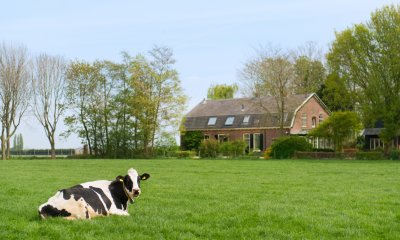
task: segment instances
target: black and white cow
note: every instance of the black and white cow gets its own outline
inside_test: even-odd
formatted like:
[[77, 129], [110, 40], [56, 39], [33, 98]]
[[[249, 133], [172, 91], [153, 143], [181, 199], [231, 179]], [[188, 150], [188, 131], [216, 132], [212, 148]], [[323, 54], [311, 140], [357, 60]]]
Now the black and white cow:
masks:
[[89, 219], [97, 216], [118, 215], [123, 215], [128, 216], [129, 214], [127, 210], [128, 202], [133, 203], [134, 198], [138, 197], [141, 192], [140, 185], [140, 181], [146, 180], [151, 176], [146, 173], [139, 175], [135, 169], [130, 168], [126, 176], [119, 176], [113, 181], [101, 180], [83, 183], [72, 187], [71, 188], [59, 190], [53, 197], [49, 198], [47, 202], [43, 204], [39, 207], [39, 215], [41, 218], [56, 217], [63, 217], [67, 219]]

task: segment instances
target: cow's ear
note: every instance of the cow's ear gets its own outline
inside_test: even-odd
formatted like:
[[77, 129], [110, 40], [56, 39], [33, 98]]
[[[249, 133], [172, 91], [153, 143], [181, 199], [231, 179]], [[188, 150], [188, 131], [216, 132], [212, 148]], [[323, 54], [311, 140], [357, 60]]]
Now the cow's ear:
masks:
[[116, 177], [116, 181], [118, 181], [119, 182], [124, 180], [124, 177], [120, 175]]
[[141, 180], [146, 180], [151, 177], [150, 176], [148, 173], [143, 173], [140, 177]]

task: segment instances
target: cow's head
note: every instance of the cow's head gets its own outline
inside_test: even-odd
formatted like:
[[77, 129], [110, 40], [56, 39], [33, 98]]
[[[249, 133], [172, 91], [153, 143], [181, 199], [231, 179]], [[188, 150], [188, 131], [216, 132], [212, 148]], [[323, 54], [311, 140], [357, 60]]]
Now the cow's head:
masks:
[[140, 181], [148, 180], [146, 179], [150, 178], [150, 175], [147, 173], [145, 173], [141, 175], [139, 175], [135, 169], [132, 168], [128, 170], [128, 174], [123, 177], [118, 175], [117, 180], [123, 180], [124, 185], [128, 193], [131, 197], [137, 197], [139, 196], [141, 192], [140, 185]]

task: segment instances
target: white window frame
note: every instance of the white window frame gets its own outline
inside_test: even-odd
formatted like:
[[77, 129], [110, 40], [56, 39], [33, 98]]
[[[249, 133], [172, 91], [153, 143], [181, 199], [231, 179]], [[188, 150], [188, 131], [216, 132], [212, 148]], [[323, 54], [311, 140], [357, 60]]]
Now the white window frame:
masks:
[[245, 115], [243, 119], [243, 123], [242, 121], [243, 125], [248, 125], [250, 121], [250, 117], [252, 116], [249, 115]]
[[227, 117], [225, 122], [225, 126], [229, 126], [233, 125], [235, 118], [234, 116], [231, 116]]
[[312, 118], [312, 123], [311, 127], [314, 128], [315, 128], [317, 124], [317, 120], [315, 116], [313, 117]]
[[209, 117], [208, 122], [208, 124], [206, 125], [211, 126], [215, 126], [217, 121], [217, 117]]
[[250, 151], [250, 142], [251, 136], [250, 138], [250, 133], [244, 133], [243, 136], [243, 140], [247, 145], [249, 148]]

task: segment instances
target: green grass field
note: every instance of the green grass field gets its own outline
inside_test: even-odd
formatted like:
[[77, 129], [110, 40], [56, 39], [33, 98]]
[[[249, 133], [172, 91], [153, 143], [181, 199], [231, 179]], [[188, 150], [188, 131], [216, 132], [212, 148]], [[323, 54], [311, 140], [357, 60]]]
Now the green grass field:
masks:
[[[400, 239], [400, 162], [390, 161], [325, 161], [289, 160], [281, 161], [263, 160], [257, 161], [245, 160], [48, 160], [10, 160], [0, 162], [0, 239], [214, 239]], [[69, 221], [61, 219], [38, 220], [37, 208], [58, 190], [83, 182], [102, 179], [113, 179], [120, 174], [125, 174], [129, 167], [135, 167], [140, 173], [147, 172], [151, 174], [151, 178], [141, 184], [142, 194], [138, 200], [129, 207], [130, 217], [113, 216], [96, 218], [92, 220]]]

